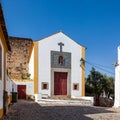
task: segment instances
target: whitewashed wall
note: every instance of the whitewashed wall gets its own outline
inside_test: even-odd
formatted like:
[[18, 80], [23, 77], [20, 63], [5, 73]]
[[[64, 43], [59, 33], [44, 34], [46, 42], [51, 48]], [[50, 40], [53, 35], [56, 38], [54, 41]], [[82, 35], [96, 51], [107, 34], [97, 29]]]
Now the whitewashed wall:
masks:
[[118, 48], [118, 59], [117, 66], [115, 68], [115, 96], [114, 107], [119, 107], [120, 105], [120, 45]]
[[3, 80], [0, 80], [0, 109], [3, 109]]
[[12, 87], [13, 87], [13, 91], [16, 92], [17, 92], [17, 85], [26, 85], [26, 94], [30, 95], [34, 95], [34, 82], [13, 82]]
[[8, 95], [11, 95], [12, 89], [12, 82], [8, 76], [6, 74], [6, 90], [8, 93]]
[[34, 50], [33, 48], [32, 52], [29, 63], [29, 73], [31, 74], [30, 79], [32, 79], [33, 81], [34, 77]]
[[[38, 54], [39, 60], [38, 58], [39, 64], [39, 76], [38, 74], [39, 80], [39, 93], [51, 95], [51, 63], [51, 53], [50, 55], [51, 50], [56, 51], [60, 51], [60, 46], [58, 46], [59, 41], [60, 42], [64, 43], [63, 50], [63, 52], [71, 52], [72, 62], [71, 67], [71, 96], [74, 97], [78, 97], [82, 95], [82, 80], [81, 73], [80, 60], [82, 56], [81, 50], [82, 52], [82, 47], [70, 38], [66, 36], [66, 35], [61, 32], [58, 33], [53, 35], [52, 35], [49, 37], [43, 39], [39, 41], [38, 42], [38, 47], [39, 49]], [[41, 82], [48, 82], [49, 84], [49, 89], [47, 90], [42, 90], [41, 87]], [[73, 90], [73, 83], [79, 83], [79, 91]]]
[[3, 46], [1, 42], [1, 41], [0, 39], [0, 44], [2, 48], [2, 79], [0, 81], [0, 109], [3, 109], [3, 93], [4, 87], [3, 89], [4, 83], [4, 50]]

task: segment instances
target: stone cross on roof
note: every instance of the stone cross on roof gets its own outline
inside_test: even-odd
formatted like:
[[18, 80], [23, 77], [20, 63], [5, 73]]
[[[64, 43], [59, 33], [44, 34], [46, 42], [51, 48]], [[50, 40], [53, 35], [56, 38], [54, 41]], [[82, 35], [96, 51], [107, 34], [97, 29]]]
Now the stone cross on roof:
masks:
[[61, 42], [57, 44], [60, 46], [60, 52], [62, 52], [62, 47], [65, 45]]

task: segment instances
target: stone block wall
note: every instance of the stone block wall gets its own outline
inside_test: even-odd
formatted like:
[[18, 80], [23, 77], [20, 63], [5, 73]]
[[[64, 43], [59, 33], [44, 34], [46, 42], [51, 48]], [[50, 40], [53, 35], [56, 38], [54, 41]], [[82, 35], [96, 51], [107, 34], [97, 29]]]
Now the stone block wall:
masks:
[[28, 76], [29, 78], [29, 72], [28, 74], [29, 69], [28, 64], [29, 62], [30, 50], [32, 47], [32, 40], [27, 38], [21, 38], [13, 37], [9, 37], [10, 47], [11, 45], [11, 51], [8, 52], [7, 59], [7, 65], [9, 77], [12, 79], [27, 79]]

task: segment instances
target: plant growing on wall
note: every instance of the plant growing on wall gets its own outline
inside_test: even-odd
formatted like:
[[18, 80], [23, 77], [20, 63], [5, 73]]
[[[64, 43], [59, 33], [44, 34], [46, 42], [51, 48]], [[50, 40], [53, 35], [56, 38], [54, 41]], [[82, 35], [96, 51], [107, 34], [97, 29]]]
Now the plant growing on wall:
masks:
[[30, 79], [31, 74], [29, 73], [25, 73], [21, 75], [21, 78], [24, 79]]

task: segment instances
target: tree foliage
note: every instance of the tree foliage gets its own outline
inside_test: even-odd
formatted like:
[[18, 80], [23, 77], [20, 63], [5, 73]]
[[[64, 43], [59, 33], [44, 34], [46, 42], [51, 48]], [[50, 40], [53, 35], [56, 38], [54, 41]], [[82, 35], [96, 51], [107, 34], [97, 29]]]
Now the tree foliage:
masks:
[[104, 82], [103, 87], [104, 89], [104, 93], [105, 91], [106, 97], [110, 98], [109, 97], [114, 95], [114, 78], [113, 77], [109, 77], [105, 75], [103, 76]]
[[93, 69], [90, 71], [90, 73], [86, 79], [86, 93], [88, 93], [96, 96], [97, 97], [98, 97], [103, 93], [105, 92], [106, 96], [107, 97], [109, 98], [112, 93], [113, 96], [114, 90], [114, 79], [111, 77], [106, 76], [108, 75], [103, 75], [103, 74], [95, 70], [95, 68], [91, 68]]

